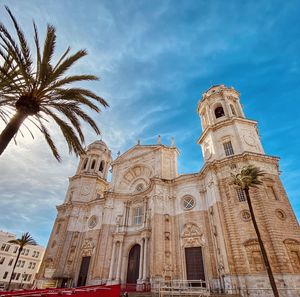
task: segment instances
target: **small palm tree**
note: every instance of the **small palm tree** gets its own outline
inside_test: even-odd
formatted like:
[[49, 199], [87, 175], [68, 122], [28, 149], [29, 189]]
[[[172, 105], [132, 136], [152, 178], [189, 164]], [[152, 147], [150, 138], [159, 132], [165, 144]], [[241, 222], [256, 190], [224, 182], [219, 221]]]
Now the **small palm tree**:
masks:
[[268, 275], [273, 293], [275, 297], [279, 297], [279, 295], [270, 264], [260, 233], [258, 226], [253, 209], [249, 191], [251, 187], [257, 188], [258, 186], [262, 184], [260, 177], [264, 176], [264, 172], [255, 166], [249, 165], [249, 166], [242, 168], [241, 172], [235, 175], [232, 173], [233, 183], [238, 186], [244, 191], [248, 205], [251, 216], [252, 221], [254, 226], [263, 258], [264, 262]]
[[16, 265], [19, 259], [21, 253], [25, 246], [30, 245], [35, 245], [37, 244], [30, 234], [27, 232], [22, 234], [21, 238], [16, 239], [14, 240], [10, 240], [9, 243], [15, 244], [19, 246], [18, 251], [18, 253], [13, 268], [9, 281], [7, 289], [7, 292], [10, 288], [10, 285], [13, 277]]
[[[89, 124], [97, 134], [101, 133], [95, 122], [81, 107], [86, 107], [100, 113], [99, 104], [104, 107], [108, 107], [107, 102], [88, 89], [77, 87], [70, 87], [69, 84], [85, 81], [93, 81], [99, 79], [93, 75], [66, 75], [66, 73], [76, 62], [87, 54], [86, 50], [80, 50], [71, 56], [69, 47], [55, 64], [52, 60], [56, 43], [56, 29], [48, 24], [43, 48], [41, 52], [38, 31], [35, 23], [33, 23], [34, 31], [35, 54], [36, 58], [34, 63], [33, 56], [23, 32], [10, 10], [6, 8], [16, 30], [17, 40], [14, 39], [4, 25], [0, 22], [0, 64], [0, 106], [0, 118], [4, 121], [10, 120], [0, 135], [0, 156], [15, 135], [27, 117], [43, 135], [56, 159], [60, 162], [61, 158], [47, 127], [50, 117], [58, 125], [68, 145], [70, 153], [74, 152], [77, 156], [84, 152], [83, 145], [85, 140], [81, 127], [80, 119]], [[3, 108], [14, 108], [14, 115]]]

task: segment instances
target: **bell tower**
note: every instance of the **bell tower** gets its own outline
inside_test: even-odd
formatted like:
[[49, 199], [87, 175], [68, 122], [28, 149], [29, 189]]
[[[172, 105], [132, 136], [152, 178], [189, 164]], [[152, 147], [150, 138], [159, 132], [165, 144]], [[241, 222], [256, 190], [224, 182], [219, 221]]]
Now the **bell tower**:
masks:
[[89, 202], [103, 197], [104, 191], [106, 191], [108, 187], [107, 177], [109, 168], [112, 160], [111, 153], [106, 144], [101, 140], [99, 140], [94, 142], [87, 147], [86, 153], [80, 157], [80, 161], [75, 175], [69, 179], [69, 187], [65, 199], [65, 203], [72, 202]]
[[198, 142], [200, 144], [205, 162], [210, 162], [246, 152], [252, 152], [260, 154], [265, 154], [258, 133], [257, 122], [246, 118], [244, 114], [243, 109], [240, 103], [240, 94], [232, 87], [228, 88], [223, 85], [218, 85], [210, 88], [202, 95], [202, 98], [199, 102], [197, 110], [201, 120], [202, 130], [203, 130]]

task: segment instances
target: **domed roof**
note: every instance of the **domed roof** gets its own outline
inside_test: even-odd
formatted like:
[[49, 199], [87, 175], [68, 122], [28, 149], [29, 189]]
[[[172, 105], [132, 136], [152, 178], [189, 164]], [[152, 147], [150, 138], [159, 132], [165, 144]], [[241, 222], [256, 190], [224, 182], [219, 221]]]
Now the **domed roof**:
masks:
[[89, 145], [88, 144], [87, 150], [95, 149], [100, 150], [108, 150], [108, 148], [106, 144], [103, 140], [98, 140], [94, 142]]

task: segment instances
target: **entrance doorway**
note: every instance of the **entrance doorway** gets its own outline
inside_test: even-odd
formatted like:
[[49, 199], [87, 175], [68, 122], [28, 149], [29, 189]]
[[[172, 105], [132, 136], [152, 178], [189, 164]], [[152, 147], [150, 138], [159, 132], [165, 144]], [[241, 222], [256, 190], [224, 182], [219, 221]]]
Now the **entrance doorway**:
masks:
[[77, 284], [78, 288], [80, 286], [85, 286], [86, 284], [87, 277], [90, 263], [91, 256], [86, 256], [82, 258], [82, 260], [79, 275]]
[[140, 245], [136, 244], [131, 248], [128, 259], [127, 279], [127, 283], [137, 283], [137, 281], [139, 277], [139, 271], [140, 253]]
[[205, 281], [204, 265], [203, 264], [202, 250], [201, 247], [188, 247], [190, 248], [185, 248], [186, 268], [187, 276], [187, 280], [200, 280]]

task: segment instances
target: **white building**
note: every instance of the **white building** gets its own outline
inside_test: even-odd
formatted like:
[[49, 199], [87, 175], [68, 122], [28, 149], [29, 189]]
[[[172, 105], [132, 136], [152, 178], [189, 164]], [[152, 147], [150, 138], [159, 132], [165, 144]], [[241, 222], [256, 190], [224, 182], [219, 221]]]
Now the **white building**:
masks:
[[[279, 158], [265, 154], [259, 135], [256, 121], [246, 118], [240, 103], [239, 92], [221, 85], [212, 87], [203, 94], [197, 109], [203, 130], [198, 142], [201, 147], [205, 163], [199, 173], [179, 174], [177, 170], [178, 151], [174, 144], [163, 146], [159, 137], [157, 144], [147, 145], [137, 144], [112, 161], [110, 148], [102, 141], [96, 141], [88, 146], [86, 154], [82, 155], [74, 176], [69, 179], [69, 187], [62, 205], [57, 206], [58, 212], [38, 278], [40, 286], [52, 284], [60, 286], [73, 285], [79, 286], [106, 283], [134, 284], [138, 287], [150, 286], [154, 291], [158, 282], [174, 280], [205, 280], [211, 288], [228, 292], [236, 289], [245, 296], [271, 296], [270, 285], [262, 259], [257, 238], [243, 191], [233, 185], [231, 174], [250, 164], [264, 170], [263, 184], [257, 189], [251, 189], [251, 195], [257, 219], [278, 287], [290, 296], [299, 296], [296, 290], [300, 288], [300, 235], [298, 223], [280, 179]], [[108, 169], [112, 167], [112, 182], [107, 181]]]
[[[13, 276], [11, 284], [11, 288], [31, 287], [35, 279], [36, 274], [40, 266], [44, 254], [45, 248], [41, 246], [26, 245], [23, 250], [16, 265], [15, 272]], [[18, 245], [13, 244], [8, 241], [16, 239], [16, 235], [11, 233], [0, 231], [0, 283], [2, 288], [7, 285], [9, 281], [17, 255], [18, 251]]]

